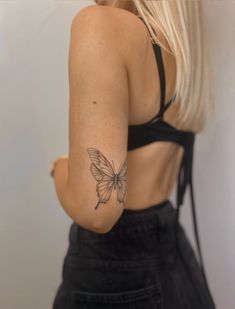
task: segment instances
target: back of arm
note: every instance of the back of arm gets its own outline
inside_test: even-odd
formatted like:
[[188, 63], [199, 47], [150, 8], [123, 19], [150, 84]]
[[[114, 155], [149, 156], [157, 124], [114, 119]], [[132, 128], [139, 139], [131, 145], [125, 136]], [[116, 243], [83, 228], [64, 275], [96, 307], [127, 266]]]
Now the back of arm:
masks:
[[88, 229], [103, 233], [109, 231], [121, 215], [126, 202], [127, 180], [127, 150], [129, 101], [127, 72], [126, 65], [121, 55], [120, 46], [117, 36], [117, 26], [110, 16], [100, 8], [88, 7], [79, 12], [73, 21], [71, 29], [71, 36], [69, 56], [69, 84], [70, 90], [69, 113], [69, 146], [68, 169], [68, 186], [70, 194], [70, 203], [66, 207], [66, 211], [75, 222]]

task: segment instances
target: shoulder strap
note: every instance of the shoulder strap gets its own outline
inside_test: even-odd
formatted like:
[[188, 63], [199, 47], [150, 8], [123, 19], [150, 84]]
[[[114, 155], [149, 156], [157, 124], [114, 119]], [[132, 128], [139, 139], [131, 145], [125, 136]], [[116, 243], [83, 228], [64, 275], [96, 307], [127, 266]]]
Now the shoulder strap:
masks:
[[153, 43], [154, 52], [158, 68], [160, 84], [161, 97], [160, 102], [160, 109], [159, 113], [163, 118], [164, 111], [165, 111], [164, 107], [165, 97], [165, 76], [164, 65], [161, 51], [161, 47], [157, 44], [155, 44]]
[[154, 42], [149, 31], [145, 22], [142, 18], [141, 16], [138, 16], [143, 22], [145, 24], [148, 31], [150, 35], [156, 61], [158, 69], [159, 75], [161, 97], [160, 100], [160, 109], [158, 113], [154, 118], [153, 120], [157, 118], [163, 118], [164, 113], [168, 107], [169, 107], [171, 102], [174, 100], [175, 96], [169, 101], [165, 104], [165, 87], [166, 89], [165, 82], [165, 73], [164, 66], [161, 49], [160, 45]]

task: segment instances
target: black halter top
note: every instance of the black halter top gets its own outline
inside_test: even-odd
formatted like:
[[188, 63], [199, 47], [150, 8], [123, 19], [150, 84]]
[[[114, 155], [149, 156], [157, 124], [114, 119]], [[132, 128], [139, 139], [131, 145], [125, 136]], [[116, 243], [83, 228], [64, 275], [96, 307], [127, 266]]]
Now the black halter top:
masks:
[[[179, 171], [177, 183], [177, 200], [175, 228], [176, 246], [177, 244], [177, 227], [179, 219], [180, 207], [183, 203], [185, 192], [189, 184], [190, 190], [191, 210], [193, 215], [194, 233], [200, 260], [200, 264], [207, 290], [211, 299], [212, 307], [215, 308], [209, 289], [204, 266], [200, 245], [197, 224], [197, 217], [195, 207], [192, 177], [193, 153], [195, 137], [196, 132], [179, 130], [168, 123], [163, 119], [165, 112], [172, 102], [174, 102], [175, 96], [165, 104], [165, 77], [164, 66], [161, 52], [161, 48], [158, 44], [154, 43], [152, 37], [150, 35], [159, 73], [160, 87], [161, 92], [160, 109], [158, 113], [151, 119], [147, 122], [135, 125], [128, 125], [128, 151], [132, 150], [157, 141], [171, 141], [184, 147], [184, 151]], [[145, 23], [139, 15], [138, 17]], [[179, 252], [180, 254], [180, 249], [177, 245]], [[183, 256], [181, 254], [182, 259], [183, 261]], [[187, 265], [186, 261], [184, 265]]]

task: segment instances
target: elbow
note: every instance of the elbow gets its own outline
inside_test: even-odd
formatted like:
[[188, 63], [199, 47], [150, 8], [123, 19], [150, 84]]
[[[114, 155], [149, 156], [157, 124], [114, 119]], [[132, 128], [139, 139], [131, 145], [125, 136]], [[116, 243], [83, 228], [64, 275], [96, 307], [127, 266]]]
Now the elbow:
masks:
[[107, 224], [105, 224], [98, 219], [100, 218], [95, 218], [91, 219], [90, 217], [89, 221], [86, 216], [86, 219], [81, 217], [82, 216], [76, 216], [76, 218], [73, 218], [74, 222], [80, 226], [81, 227], [94, 233], [102, 234], [106, 234], [107, 233], [112, 229], [113, 225]]
[[111, 230], [113, 226], [107, 225], [108, 224], [104, 225], [98, 224], [100, 223], [96, 221], [96, 223], [95, 221], [92, 227], [92, 231], [96, 233], [102, 234], [106, 234], [107, 233]]
[[77, 224], [83, 228], [92, 232], [101, 234], [105, 234], [109, 232], [113, 227], [120, 216], [123, 210], [114, 211], [115, 207], [110, 203], [109, 207], [110, 211], [103, 210], [102, 208], [98, 210], [94, 210], [94, 206], [91, 207], [91, 205], [94, 205], [94, 200], [90, 201], [90, 198], [87, 196], [85, 197], [80, 194], [70, 194], [70, 205], [69, 210], [67, 206], [67, 211], [72, 220]]
[[76, 211], [73, 211], [73, 213], [71, 216], [72, 220], [81, 227], [92, 232], [101, 234], [105, 234], [109, 232], [113, 227], [115, 223], [110, 222], [110, 218], [105, 218], [105, 216], [98, 215], [96, 212], [92, 212], [94, 213], [88, 211], [89, 208], [84, 209], [83, 207], [77, 207]]

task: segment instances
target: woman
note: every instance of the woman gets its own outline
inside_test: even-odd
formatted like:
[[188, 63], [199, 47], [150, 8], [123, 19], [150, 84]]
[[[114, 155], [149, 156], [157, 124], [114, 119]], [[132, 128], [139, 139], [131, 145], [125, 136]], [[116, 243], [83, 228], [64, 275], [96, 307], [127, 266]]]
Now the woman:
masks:
[[[202, 38], [200, 1], [130, 1], [96, 0], [96, 4], [82, 9], [74, 18], [72, 24], [69, 57], [69, 78], [70, 92], [69, 115], [69, 155], [56, 160], [52, 172], [58, 198], [63, 208], [73, 221], [70, 229], [68, 250], [64, 260], [62, 279], [53, 303], [53, 309], [82, 308], [98, 308], [197, 309], [211, 309], [215, 307], [207, 282], [199, 244], [192, 184], [192, 164], [195, 135], [205, 126], [207, 113], [213, 109], [209, 97], [207, 61]], [[179, 220], [179, 211], [187, 185], [189, 185], [196, 237], [200, 260], [200, 264]], [[169, 197], [178, 176], [176, 208]]]

